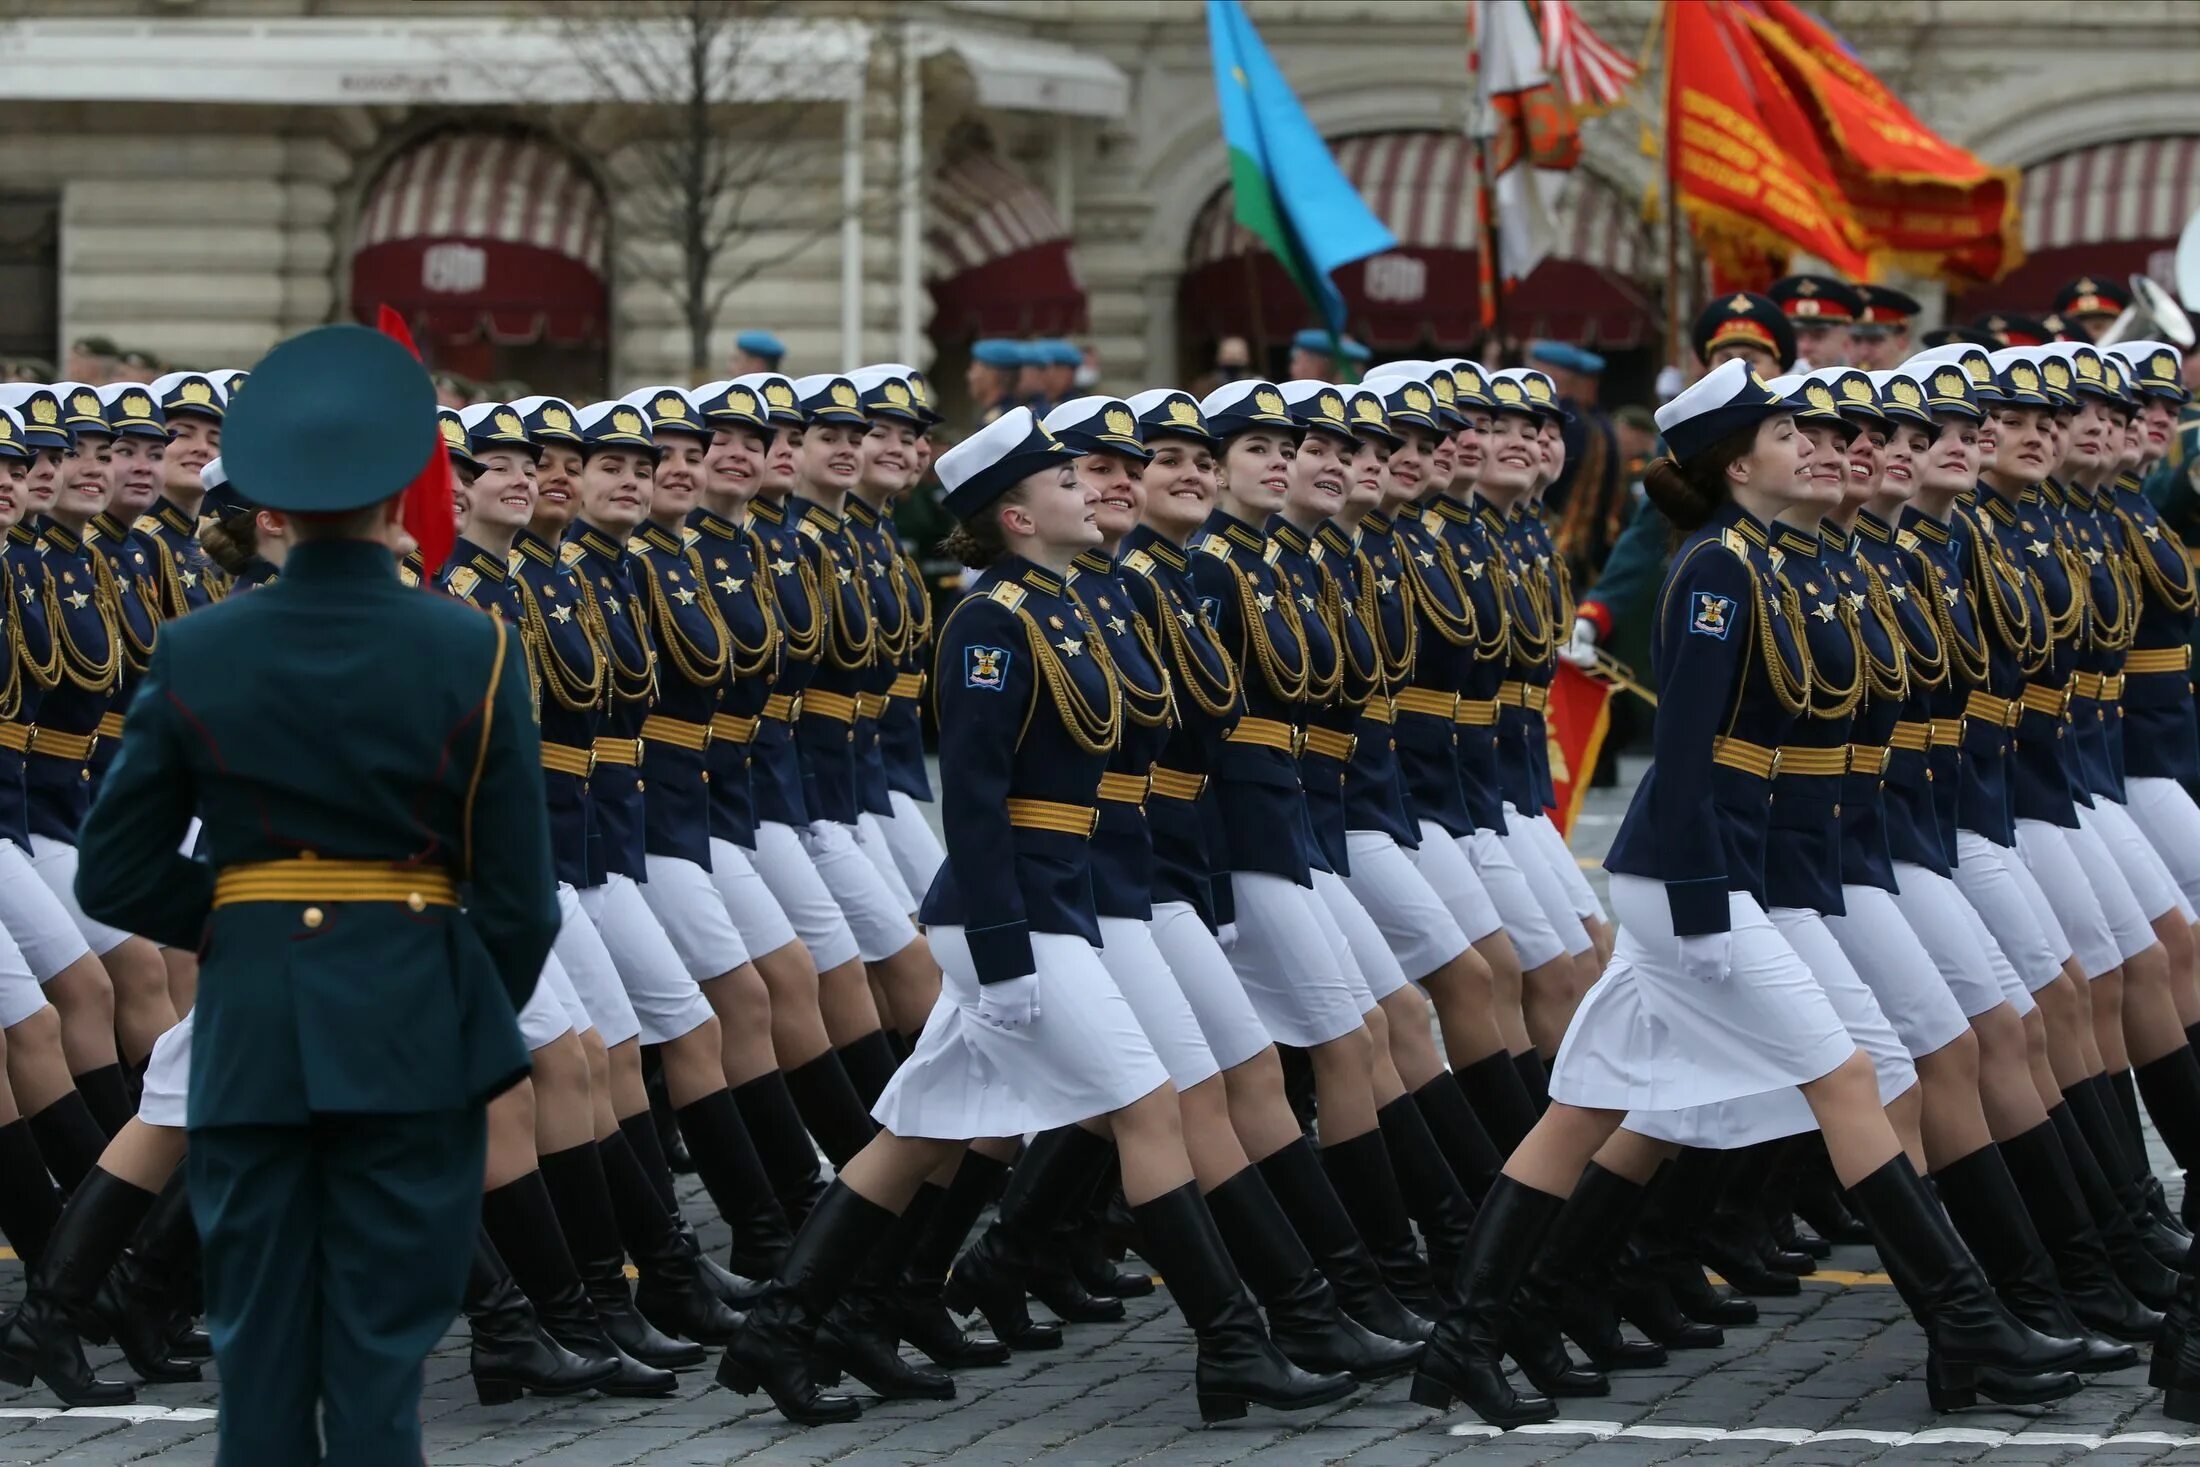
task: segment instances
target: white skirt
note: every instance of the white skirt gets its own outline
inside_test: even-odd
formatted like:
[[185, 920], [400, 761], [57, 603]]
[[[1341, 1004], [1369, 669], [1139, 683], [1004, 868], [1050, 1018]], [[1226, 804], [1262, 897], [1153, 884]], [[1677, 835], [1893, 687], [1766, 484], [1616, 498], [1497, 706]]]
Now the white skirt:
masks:
[[889, 793], [894, 815], [880, 821], [891, 854], [908, 888], [920, 906], [945, 860], [944, 848], [925, 813], [926, 805], [897, 789]]
[[[1878, 1009], [1913, 1060], [1931, 1055], [1969, 1031], [1969, 1017], [1941, 976], [1939, 966], [1917, 932], [1913, 931], [1892, 894], [1877, 887], [1843, 884], [1842, 895], [1846, 915], [1824, 917], [1824, 924], [1877, 1002]], [[1817, 973], [1816, 956], [1774, 914], [1775, 921]]]
[[1197, 1020], [1209, 1050], [1222, 1070], [1232, 1069], [1266, 1051], [1273, 1043], [1221, 946], [1189, 902], [1177, 901], [1156, 904], [1148, 926], [1153, 942], [1160, 951]]
[[710, 1004], [631, 878], [612, 874], [604, 885], [579, 892], [580, 905], [598, 930], [637, 1017], [642, 1043], [652, 1045], [671, 1042], [702, 1026], [714, 1016]]
[[65, 911], [93, 952], [103, 957], [126, 942], [131, 934], [91, 919], [83, 911], [75, 895], [74, 887], [79, 861], [77, 849], [72, 845], [34, 834], [31, 839], [30, 862], [37, 875]]
[[1279, 1043], [1310, 1049], [1362, 1028], [1367, 990], [1343, 936], [1327, 906], [1312, 890], [1270, 873], [1240, 871], [1230, 874], [1238, 935], [1227, 956], [1264, 1028]]
[[1810, 970], [1748, 893], [1729, 892], [1732, 962], [1725, 980], [1705, 983], [1682, 973], [1665, 885], [1655, 880], [1614, 874], [1610, 892], [1619, 930], [1613, 959], [1582, 1001], [1551, 1069], [1551, 1097], [1574, 1106], [1657, 1115], [1768, 1094], [1816, 1080], [1840, 1066], [1857, 1048], [1833, 1003]]
[[135, 1115], [146, 1125], [170, 1129], [185, 1129], [187, 1122], [189, 1082], [192, 1054], [193, 1015], [188, 1011], [176, 1024], [156, 1039], [144, 1074], [140, 1101]]
[[2062, 975], [2062, 964], [2071, 954], [2071, 948], [2038, 885], [2014, 850], [1997, 845], [1973, 831], [1958, 831], [1958, 863], [1952, 876], [1956, 887], [1981, 919], [2028, 992], [2036, 993]]
[[571, 1015], [579, 1006], [577, 998], [571, 998], [572, 988], [554, 951], [546, 958], [535, 988], [516, 1016], [522, 1037], [531, 1054], [575, 1030]]
[[847, 921], [863, 961], [876, 964], [894, 956], [916, 939], [912, 905], [889, 884], [877, 865], [859, 847], [853, 828], [835, 822], [813, 821], [801, 837], [803, 849]]
[[[1507, 804], [1505, 808], [1508, 829], [1501, 841], [1522, 872], [1535, 899], [1558, 936], [1566, 956], [1574, 956], [1591, 951], [1593, 946], [1564, 879], [1544, 842], [1534, 834], [1534, 823]], [[1564, 864], [1572, 866], [1571, 855], [1563, 855]]]
[[913, 917], [918, 908], [918, 901], [903, 876], [883, 830], [883, 822], [874, 813], [861, 813], [853, 832], [857, 846], [872, 863], [893, 894], [902, 912]]
[[858, 943], [847, 918], [792, 827], [776, 822], [759, 822], [756, 831], [756, 857], [752, 865], [785, 917], [808, 949], [819, 972], [828, 972], [860, 957]]
[[797, 933], [752, 862], [749, 851], [721, 837], [710, 840], [712, 863], [709, 877], [751, 957], [770, 954], [797, 941]]
[[1462, 845], [1440, 826], [1430, 821], [1419, 822], [1421, 844], [1406, 853], [1419, 873], [1455, 921], [1470, 944], [1478, 942], [1502, 930], [1502, 920], [1492, 899]]
[[[2126, 874], [2121, 860], [2101, 833], [2095, 810], [2081, 810], [2078, 828], [2058, 830], [2099, 901], [2122, 959], [2127, 960], [2155, 945], [2158, 940], [2152, 928], [2148, 909], [2135, 884]], [[2159, 913], [2173, 911], [2176, 904], [2165, 873], [2160, 874]], [[2103, 799], [2097, 802], [2105, 807], [2111, 803]]]
[[2021, 819], [2016, 822], [2016, 848], [2021, 861], [2039, 887], [2087, 979], [2120, 967], [2124, 954], [2097, 891], [2061, 827], [2035, 820]]
[[2177, 912], [2189, 925], [2194, 915], [2163, 859], [2133, 819], [2127, 807], [2105, 798], [2097, 798], [2094, 808], [2080, 812], [2080, 834], [2097, 841], [2106, 850], [2136, 900], [2139, 912], [2148, 922], [2152, 942], [2151, 922]]
[[48, 1002], [42, 986], [25, 957], [8, 932], [0, 929], [0, 1030], [11, 1029], [47, 1007]]
[[1897, 862], [1893, 867], [1899, 886], [1893, 902], [1937, 968], [1940, 978], [1967, 1019], [1976, 1018], [2007, 1002], [2020, 1019], [2037, 1007], [2016, 971], [1976, 911], [1951, 879], [1911, 863]]
[[588, 1021], [573, 1023], [576, 1031], [594, 1028], [608, 1049], [638, 1038], [641, 1024], [604, 940], [582, 908], [578, 892], [570, 884], [560, 883], [558, 890], [562, 923], [552, 951]]
[[2195, 805], [2189, 793], [2174, 779], [2152, 777], [2126, 779], [2127, 813], [2164, 862], [2186, 900], [2187, 911], [2200, 911], [2200, 806]]
[[34, 977], [41, 985], [93, 950], [71, 915], [71, 907], [63, 903], [36, 872], [27, 853], [10, 841], [0, 840], [0, 923], [14, 941]]
[[909, 1059], [899, 1067], [871, 1113], [881, 1126], [896, 1135], [955, 1140], [1033, 1133], [1112, 1113], [1167, 1084], [1170, 1076], [1094, 947], [1072, 934], [1033, 933], [1031, 939], [1039, 986], [1039, 1018], [1020, 1030], [1004, 1031], [977, 1020], [979, 985], [962, 926], [933, 927], [928, 935], [943, 972], [943, 988]]
[[1468, 939], [1439, 895], [1394, 838], [1382, 831], [1354, 830], [1347, 835], [1351, 874], [1344, 879], [1346, 886], [1375, 925], [1404, 978], [1417, 982], [1468, 951]]
[[652, 854], [645, 857], [648, 880], [639, 887], [644, 900], [692, 979], [699, 983], [725, 976], [750, 961], [749, 951], [714, 883], [712, 875], [694, 861]]
[[1221, 1071], [1193, 1011], [1143, 920], [1101, 916], [1101, 960], [1134, 1014], [1170, 1078], [1180, 1092], [1214, 1077]]
[[1593, 918], [1601, 922], [1609, 922], [1609, 916], [1563, 835], [1547, 813], [1539, 811], [1528, 822], [1530, 832], [1543, 846], [1547, 860], [1568, 891], [1576, 915], [1585, 920]]
[[1348, 955], [1347, 974], [1357, 974], [1363, 1014], [1386, 998], [1408, 986], [1408, 977], [1375, 921], [1350, 890], [1344, 879], [1329, 871], [1313, 871], [1314, 890], [1345, 941]]
[[1532, 971], [1567, 955], [1567, 947], [1504, 840], [1489, 830], [1479, 830], [1454, 842], [1468, 858], [1495, 907], [1518, 956], [1523, 971]]

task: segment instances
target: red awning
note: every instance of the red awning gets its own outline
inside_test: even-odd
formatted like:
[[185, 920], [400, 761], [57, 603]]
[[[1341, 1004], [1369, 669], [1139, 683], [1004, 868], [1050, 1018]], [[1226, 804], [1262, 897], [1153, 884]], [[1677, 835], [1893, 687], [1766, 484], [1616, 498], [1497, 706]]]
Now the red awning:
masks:
[[[1399, 349], [1425, 342], [1465, 344], [1479, 335], [1474, 213], [1477, 158], [1471, 141], [1451, 132], [1409, 131], [1347, 137], [1334, 144], [1338, 164], [1400, 241], [1398, 249], [1343, 267], [1335, 278], [1347, 304], [1347, 329], [1373, 346]], [[1640, 281], [1651, 257], [1637, 210], [1616, 189], [1586, 172], [1576, 172], [1560, 199], [1558, 248], [1507, 297], [1504, 325], [1515, 336], [1545, 336], [1617, 348], [1634, 346], [1656, 331], [1657, 313]], [[1234, 221], [1232, 197], [1226, 185], [1210, 201], [1195, 224], [1178, 302], [1185, 328], [1208, 335], [1255, 334], [1277, 341], [1306, 324], [1308, 309], [1273, 256]]]
[[2148, 273], [2167, 284], [2178, 235], [2200, 207], [2200, 134], [2127, 140], [2075, 150], [2026, 169], [2021, 202], [2026, 261], [2000, 281], [1969, 291], [1951, 308], [1950, 319], [1968, 319], [1993, 309], [2043, 315], [2061, 285], [2087, 274], [2120, 280], [2132, 273]]
[[526, 133], [457, 131], [437, 134], [402, 154], [386, 167], [367, 199], [353, 246], [351, 304], [354, 317], [367, 322], [384, 302], [401, 312], [416, 332], [450, 341], [484, 338], [501, 344], [550, 343], [601, 345], [608, 337], [607, 212], [601, 191], [571, 156], [547, 140]]
[[981, 336], [1064, 336], [1087, 328], [1087, 300], [1076, 270], [1070, 235], [1047, 196], [1015, 170], [989, 154], [976, 154], [940, 169], [933, 179], [925, 272], [935, 304], [931, 335], [951, 342]]

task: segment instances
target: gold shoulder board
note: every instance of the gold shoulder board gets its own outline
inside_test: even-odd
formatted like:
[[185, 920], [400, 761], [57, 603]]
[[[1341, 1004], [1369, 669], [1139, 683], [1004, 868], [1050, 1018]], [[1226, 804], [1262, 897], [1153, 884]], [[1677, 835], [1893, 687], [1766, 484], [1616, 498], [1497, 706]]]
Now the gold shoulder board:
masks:
[[700, 539], [700, 532], [692, 527], [683, 527], [681, 533], [682, 547], [693, 547]]
[[525, 552], [518, 549], [514, 549], [508, 553], [506, 561], [507, 571], [515, 574], [522, 566], [526, 558]]
[[1206, 553], [1218, 559], [1229, 560], [1231, 556], [1231, 547], [1226, 538], [1219, 535], [1212, 535], [1201, 542], [1201, 549]]
[[824, 535], [823, 528], [813, 519], [804, 519], [798, 527], [798, 533], [814, 541], [822, 542]]
[[647, 542], [639, 536], [634, 536], [629, 539], [626, 547], [629, 553], [638, 556], [645, 555], [650, 548]]
[[155, 515], [147, 514], [138, 517], [133, 523], [133, 530], [150, 534], [155, 533], [161, 528], [161, 522]]
[[1027, 596], [1023, 588], [1006, 582], [999, 582], [992, 587], [989, 593], [991, 599], [1012, 611], [1017, 610]]
[[450, 589], [458, 596], [469, 598], [480, 580], [478, 573], [471, 568], [462, 566], [452, 571], [449, 578]]
[[1318, 541], [1309, 546], [1309, 559], [1316, 564], [1320, 564], [1325, 556], [1327, 547]]
[[560, 549], [560, 560], [562, 564], [569, 567], [577, 564], [583, 557], [585, 552], [582, 546], [577, 542], [568, 542]]
[[1746, 561], [1749, 557], [1749, 542], [1738, 530], [1729, 529], [1721, 533], [1721, 542], [1725, 548]]
[[1425, 531], [1432, 533], [1440, 533], [1442, 518], [1441, 514], [1434, 508], [1424, 509], [1420, 517], [1420, 522]]
[[1272, 566], [1280, 559], [1281, 547], [1275, 541], [1269, 541], [1266, 545], [1263, 552], [1263, 562]]
[[1142, 550], [1134, 550], [1124, 557], [1124, 567], [1136, 574], [1150, 576], [1154, 563], [1150, 555]]
[[1914, 531], [1905, 529], [1897, 532], [1895, 539], [1898, 546], [1905, 550], [1913, 550], [1920, 544], [1920, 540]]
[[419, 574], [408, 567], [400, 566], [398, 572], [400, 583], [408, 587], [419, 587]]

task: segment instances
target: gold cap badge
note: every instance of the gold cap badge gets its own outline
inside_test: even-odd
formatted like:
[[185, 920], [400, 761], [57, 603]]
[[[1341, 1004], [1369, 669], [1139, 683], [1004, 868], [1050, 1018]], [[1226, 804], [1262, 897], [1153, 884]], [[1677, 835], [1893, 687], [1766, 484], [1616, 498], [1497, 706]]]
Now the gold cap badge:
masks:
[[1450, 373], [1439, 372], [1429, 380], [1439, 406], [1451, 407], [1455, 400], [1455, 384]]
[[727, 410], [737, 414], [753, 417], [759, 416], [758, 407], [754, 396], [745, 389], [736, 389], [728, 393], [725, 404]]
[[1184, 398], [1173, 398], [1167, 403], [1169, 420], [1176, 424], [1192, 427], [1203, 427], [1201, 416], [1196, 404]]
[[1317, 409], [1322, 418], [1338, 421], [1342, 421], [1344, 414], [1344, 406], [1341, 398], [1333, 394], [1323, 394], [1318, 398]]
[[2100, 380], [2102, 376], [2102, 363], [2100, 359], [2090, 354], [2081, 354], [2074, 359], [2075, 370], [2080, 379], [2090, 381]]
[[689, 415], [689, 406], [685, 399], [674, 394], [667, 393], [659, 397], [652, 406], [653, 413], [659, 422], [668, 422], [677, 423], [686, 421]]
[[1353, 415], [1355, 419], [1380, 427], [1387, 424], [1379, 399], [1370, 394], [1356, 397], [1353, 403]]
[[1962, 375], [1952, 372], [1943, 372], [1935, 376], [1933, 390], [1944, 397], [1953, 398], [1963, 398], [1967, 384]]
[[1508, 379], [1494, 382], [1492, 388], [1493, 393], [1497, 400], [1504, 403], [1517, 404], [1524, 400], [1522, 392], [1516, 383]]
[[612, 419], [612, 426], [615, 432], [639, 437], [643, 431], [643, 424], [639, 415], [629, 409], [621, 409], [614, 412]]
[[1752, 313], [1755, 308], [1754, 303], [1747, 294], [1738, 294], [1728, 302], [1728, 309], [1731, 314], [1740, 315]]
[[1485, 391], [1485, 387], [1477, 373], [1467, 370], [1460, 370], [1454, 374], [1458, 391], [1462, 393], [1479, 394]]
[[71, 400], [71, 409], [78, 414], [97, 418], [102, 416], [100, 404], [96, 394], [89, 392], [81, 392], [74, 395]]
[[1897, 403], [1905, 407], [1916, 408], [1922, 403], [1922, 394], [1916, 385], [1906, 380], [1898, 379], [1891, 384], [1893, 395]]
[[507, 410], [496, 413], [493, 418], [495, 429], [499, 434], [513, 438], [525, 438], [524, 427], [518, 415]]
[[1539, 374], [1525, 378], [1527, 392], [1531, 399], [1537, 402], [1550, 402], [1553, 397], [1553, 391], [1550, 383]]
[[2058, 390], [2068, 389], [2071, 381], [2070, 371], [2062, 361], [2050, 361], [2044, 366], [2045, 377], [2049, 387]]
[[30, 401], [29, 406], [31, 418], [34, 422], [43, 426], [52, 426], [58, 422], [58, 407], [52, 399], [47, 397], [38, 397]]
[[178, 394], [180, 400], [187, 403], [202, 404], [212, 403], [213, 397], [213, 390], [210, 384], [193, 378], [179, 385]]
[[830, 389], [830, 396], [833, 403], [844, 408], [855, 408], [859, 406], [858, 396], [852, 385], [844, 382], [835, 382]]
[[1431, 411], [1432, 401], [1430, 395], [1418, 386], [1410, 385], [1404, 389], [1403, 398], [1408, 409], [1417, 413], [1425, 414]]
[[1108, 433], [1124, 437], [1136, 437], [1136, 423], [1132, 414], [1124, 408], [1110, 408], [1104, 415], [1105, 428]]
[[1280, 416], [1285, 414], [1285, 405], [1279, 394], [1271, 389], [1263, 389], [1255, 393], [1255, 408], [1258, 413]]
[[443, 439], [449, 447], [462, 449], [466, 446], [467, 437], [463, 424], [454, 417], [444, 417], [438, 420]]
[[1974, 383], [1982, 383], [1990, 380], [1992, 371], [1990, 363], [1983, 355], [1966, 356], [1961, 363]]
[[2173, 380], [2177, 377], [2179, 368], [2177, 359], [2168, 352], [2157, 353], [2152, 359], [2148, 369], [2157, 379], [2165, 381]]
[[884, 395], [888, 403], [897, 408], [905, 408], [910, 404], [911, 395], [906, 385], [898, 380], [889, 380], [884, 385]]
[[132, 393], [124, 396], [121, 401], [121, 408], [125, 415], [134, 418], [149, 418], [153, 411], [153, 405], [149, 397], [138, 393]]
[[2029, 365], [2020, 364], [2012, 370], [2011, 379], [2014, 386], [2020, 391], [2037, 392], [2040, 386], [2039, 376]]
[[571, 432], [573, 424], [570, 414], [561, 408], [551, 407], [543, 409], [541, 416], [544, 429], [556, 432]]
[[1868, 406], [1874, 403], [1874, 395], [1868, 380], [1857, 377], [1843, 379], [1842, 390], [1844, 398], [1849, 402]]
[[775, 383], [767, 384], [765, 391], [765, 399], [770, 406], [783, 409], [795, 406], [795, 397], [790, 387], [783, 383]]
[[1835, 404], [1832, 394], [1824, 384], [1814, 382], [1806, 388], [1806, 399], [1811, 408], [1821, 411], [1835, 411]]

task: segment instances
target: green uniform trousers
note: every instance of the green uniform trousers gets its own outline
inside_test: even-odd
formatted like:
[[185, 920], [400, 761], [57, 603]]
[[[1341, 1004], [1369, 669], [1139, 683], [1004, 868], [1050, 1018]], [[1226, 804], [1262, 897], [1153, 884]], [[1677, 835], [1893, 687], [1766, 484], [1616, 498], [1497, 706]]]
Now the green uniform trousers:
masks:
[[304, 1126], [214, 1126], [191, 1130], [187, 1164], [189, 1194], [202, 1243], [207, 1322], [223, 1388], [216, 1467], [419, 1467], [423, 1454], [419, 1408], [424, 1361], [461, 1309], [479, 1216], [487, 1146], [485, 1110], [476, 1108], [431, 1113], [318, 1115]]

